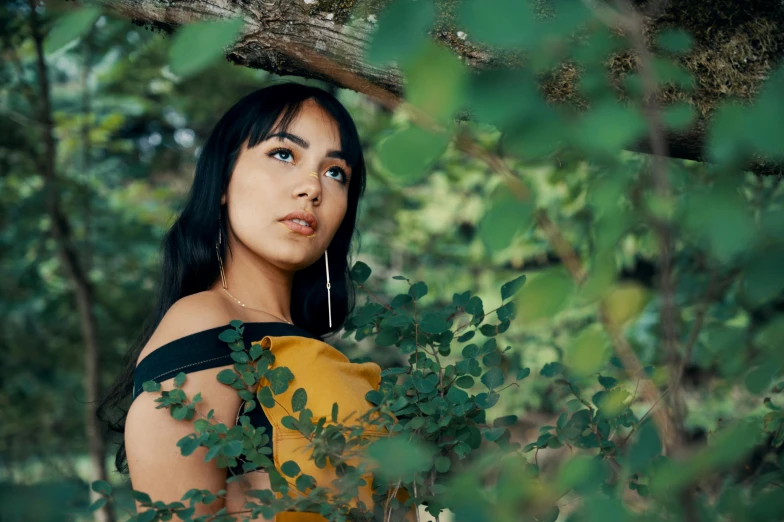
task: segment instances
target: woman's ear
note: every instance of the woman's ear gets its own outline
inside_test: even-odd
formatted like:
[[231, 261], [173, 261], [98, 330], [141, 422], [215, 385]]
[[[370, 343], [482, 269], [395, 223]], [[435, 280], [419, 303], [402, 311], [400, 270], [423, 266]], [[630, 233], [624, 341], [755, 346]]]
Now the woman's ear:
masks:
[[221, 205], [225, 205], [226, 203], [226, 194], [225, 191], [222, 195], [220, 202]]

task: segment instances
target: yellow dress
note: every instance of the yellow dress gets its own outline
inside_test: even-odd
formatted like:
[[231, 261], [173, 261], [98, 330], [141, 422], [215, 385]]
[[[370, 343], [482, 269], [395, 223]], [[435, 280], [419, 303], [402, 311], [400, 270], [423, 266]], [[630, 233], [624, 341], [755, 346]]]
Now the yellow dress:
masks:
[[[260, 344], [262, 348], [270, 350], [275, 355], [275, 363], [269, 368], [288, 367], [295, 376], [285, 392], [275, 396], [276, 404], [271, 408], [261, 405], [273, 429], [272, 436], [273, 461], [278, 469], [284, 462], [293, 461], [298, 464], [302, 473], [314, 477], [319, 487], [331, 487], [331, 481], [337, 478], [334, 467], [328, 464], [321, 470], [310, 457], [309, 442], [301, 432], [284, 427], [281, 421], [287, 415], [299, 416], [291, 411], [292, 396], [297, 389], [304, 388], [307, 393], [307, 409], [312, 410], [314, 422], [323, 417], [331, 419], [333, 403], [338, 403], [338, 422], [354, 412], [346, 424], [353, 424], [357, 418], [373, 407], [364, 397], [370, 390], [378, 390], [381, 382], [381, 368], [374, 362], [353, 363], [342, 353], [330, 345], [319, 340], [298, 336], [266, 336], [250, 344]], [[327, 520], [318, 513], [294, 512], [283, 512], [274, 517], [276, 522], [322, 522]], [[372, 505], [371, 475], [365, 477], [367, 484], [359, 487], [359, 497], [369, 509]], [[363, 432], [364, 436], [376, 438], [389, 435], [386, 431], [370, 427]], [[406, 517], [406, 521], [416, 521], [416, 507], [412, 506]], [[402, 502], [409, 496], [401, 487], [396, 498]], [[262, 378], [257, 388], [270, 384], [267, 378]]]

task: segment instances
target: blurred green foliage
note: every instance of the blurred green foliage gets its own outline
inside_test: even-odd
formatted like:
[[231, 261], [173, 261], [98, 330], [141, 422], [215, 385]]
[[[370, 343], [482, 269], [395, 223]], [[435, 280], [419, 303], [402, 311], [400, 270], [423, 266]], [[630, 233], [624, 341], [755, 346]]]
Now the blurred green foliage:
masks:
[[[391, 114], [357, 93], [340, 91], [365, 140], [370, 177], [359, 220], [363, 247], [352, 276], [367, 300], [360, 302], [342, 338], [332, 343], [354, 358], [370, 357], [387, 368], [383, 395], [374, 399], [401, 418], [398, 429], [423, 446], [391, 438], [370, 452], [387, 474], [419, 485], [415, 499], [434, 517], [444, 507], [455, 520], [780, 520], [784, 514], [782, 380], [784, 329], [784, 190], [779, 177], [758, 177], [743, 169], [750, 159], [784, 160], [784, 68], [775, 69], [752, 104], [726, 99], [708, 128], [708, 164], [669, 159], [661, 161], [620, 149], [661, 130], [652, 125], [644, 101], [652, 89], [694, 86], [678, 58], [692, 49], [693, 39], [683, 31], [663, 30], [650, 63], [651, 79], [633, 72], [626, 77], [627, 101], [608, 89], [604, 62], [615, 53], [634, 50], [632, 40], [620, 37], [587, 2], [463, 1], [456, 16], [468, 38], [523, 57], [523, 68], [474, 71], [425, 36], [436, 13], [430, 2], [398, 0], [383, 10], [367, 58], [378, 65], [397, 61], [406, 78], [405, 104]], [[118, 370], [121, 357], [152, 304], [159, 241], [189, 185], [199, 144], [217, 118], [240, 96], [274, 78], [266, 73], [229, 65], [217, 58], [239, 28], [207, 23], [185, 27], [173, 40], [88, 9], [45, 13], [61, 200], [95, 289], [105, 386]], [[86, 451], [81, 403], [82, 349], [71, 283], [55, 253], [45, 199], [35, 101], [35, 56], [22, 3], [10, 2], [0, 16], [4, 54], [0, 95], [3, 334], [0, 455], [5, 480], [19, 484], [41, 483], [26, 467], [28, 460], [78, 455]], [[580, 92], [590, 103], [584, 111], [546, 103], [538, 83], [565, 61], [580, 65]], [[664, 128], [686, 128], [695, 116], [689, 105], [662, 107]], [[59, 483], [83, 476], [67, 457], [48, 468]], [[118, 477], [112, 484], [94, 483], [92, 489], [108, 496], [129, 487]], [[196, 41], [208, 50], [198, 60], [177, 50]], [[483, 154], [471, 154], [458, 144], [460, 136], [480, 146]], [[187, 398], [174, 396], [177, 414], [187, 419]], [[525, 196], [511, 189], [510, 172], [526, 187]], [[282, 390], [288, 376], [281, 372], [271, 393]], [[221, 449], [230, 458], [239, 448], [228, 441]], [[306, 415], [307, 397], [298, 396], [298, 412]], [[474, 404], [483, 417], [470, 418], [466, 406]], [[678, 443], [661, 422], [671, 419]], [[282, 474], [294, 478], [298, 471], [287, 465]], [[446, 383], [431, 376], [453, 372]], [[85, 493], [74, 510], [86, 510]]]

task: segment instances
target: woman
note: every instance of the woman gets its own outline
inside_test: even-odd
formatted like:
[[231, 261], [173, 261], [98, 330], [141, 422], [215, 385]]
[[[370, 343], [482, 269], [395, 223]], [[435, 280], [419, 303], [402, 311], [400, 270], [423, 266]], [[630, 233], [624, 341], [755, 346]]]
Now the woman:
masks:
[[[174, 375], [181, 370], [188, 375], [182, 388], [189, 398], [201, 391], [203, 399], [196, 411], [203, 415], [214, 409], [214, 418], [232, 427], [243, 404], [235, 389], [218, 382], [215, 375], [234, 365], [217, 337], [235, 318], [245, 322], [245, 342], [262, 340], [296, 366], [295, 352], [336, 355], [337, 351], [317, 339], [339, 330], [353, 307], [354, 297], [349, 277], [349, 250], [354, 233], [359, 199], [365, 188], [365, 166], [357, 129], [345, 108], [330, 94], [318, 88], [285, 82], [255, 91], [236, 103], [218, 122], [201, 150], [192, 186], [183, 209], [164, 239], [162, 279], [157, 307], [138, 345], [128, 354], [126, 368], [101, 406], [101, 417], [107, 419], [106, 410], [131, 396], [132, 405], [113, 427], [124, 432], [124, 442], [117, 452], [116, 465], [120, 472], [129, 472], [133, 488], [165, 502], [179, 501], [188, 489], [227, 490], [226, 499], [219, 497], [211, 505], [197, 504], [195, 515], [210, 514], [225, 506], [229, 512], [243, 511], [245, 489], [269, 489], [269, 478], [263, 470], [248, 471], [244, 481], [227, 483], [227, 469], [218, 467], [214, 459], [204, 463], [205, 447], [184, 458], [175, 443], [194, 430], [191, 422], [174, 420], [166, 408], [155, 409], [157, 393], [141, 392], [139, 383], [153, 379], [161, 383], [161, 390], [173, 390]], [[333, 358], [369, 391], [378, 385], [380, 370], [374, 363], [353, 364]], [[250, 414], [255, 424], [283, 432], [278, 413], [257, 407]], [[315, 348], [304, 349], [297, 343], [311, 339]], [[330, 395], [322, 389], [312, 388], [309, 394]], [[243, 473], [241, 466], [228, 470], [228, 475]], [[299, 369], [306, 372], [317, 368], [300, 364]], [[348, 398], [357, 405], [365, 396]], [[316, 384], [301, 381], [291, 388]]]

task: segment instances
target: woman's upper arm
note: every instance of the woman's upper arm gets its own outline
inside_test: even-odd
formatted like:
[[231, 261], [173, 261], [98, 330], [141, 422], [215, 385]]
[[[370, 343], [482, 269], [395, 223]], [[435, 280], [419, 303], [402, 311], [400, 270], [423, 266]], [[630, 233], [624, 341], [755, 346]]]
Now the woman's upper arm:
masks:
[[[193, 421], [214, 409], [213, 419], [230, 427], [236, 422], [236, 414], [241, 405], [241, 400], [234, 389], [218, 382], [215, 376], [223, 369], [219, 367], [188, 373], [182, 388], [189, 400], [200, 391], [202, 400], [196, 405], [196, 414], [192, 420], [177, 420], [172, 417], [168, 408], [155, 409], [161, 404], [154, 402], [161, 392], [142, 392], [134, 401], [128, 413], [125, 430], [125, 440], [130, 477], [133, 489], [148, 494], [154, 502], [158, 500], [168, 503], [181, 500], [183, 495], [192, 488], [205, 489], [215, 493], [226, 488], [227, 468], [219, 468], [215, 460], [203, 461], [208, 448], [201, 447], [188, 456], [182, 456], [177, 441], [194, 432]], [[210, 328], [210, 323], [217, 322], [216, 326], [228, 323], [229, 319], [214, 316], [205, 319], [198, 311], [200, 304], [194, 302], [192, 306], [173, 306], [164, 318], [139, 359], [163, 344], [180, 337]], [[194, 516], [213, 513], [223, 507], [225, 501], [220, 497], [210, 505], [196, 504]], [[174, 390], [174, 378], [161, 382], [161, 390]], [[148, 509], [136, 504], [139, 512]]]

